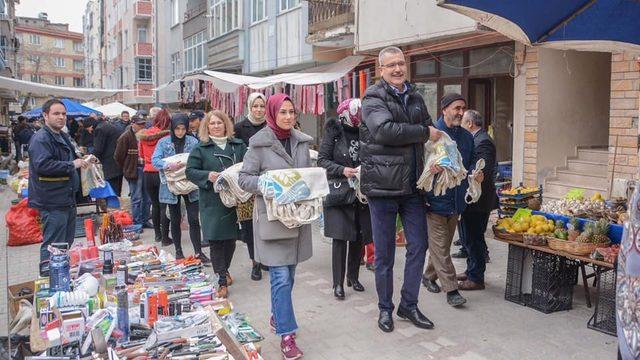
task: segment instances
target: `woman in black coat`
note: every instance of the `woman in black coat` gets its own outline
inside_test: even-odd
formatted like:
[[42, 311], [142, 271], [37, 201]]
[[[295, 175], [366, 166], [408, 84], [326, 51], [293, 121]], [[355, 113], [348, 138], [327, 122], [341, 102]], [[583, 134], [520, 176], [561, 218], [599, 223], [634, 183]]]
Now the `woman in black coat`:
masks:
[[[349, 189], [351, 193], [348, 200], [326, 200], [324, 208], [324, 232], [325, 236], [333, 239], [332, 246], [332, 265], [334, 296], [341, 300], [345, 298], [344, 286], [345, 270], [346, 265], [347, 286], [352, 286], [355, 291], [365, 291], [358, 279], [363, 246], [372, 240], [370, 216], [368, 206], [362, 203], [356, 199], [354, 189]], [[347, 99], [338, 106], [338, 119], [330, 119], [325, 125], [325, 133], [323, 137], [318, 157], [318, 165], [326, 169], [331, 191], [336, 191], [335, 187], [343, 187], [348, 188], [348, 179], [354, 176], [357, 172], [356, 168], [360, 166], [359, 149], [359, 127], [361, 120], [361, 104], [359, 99]]]

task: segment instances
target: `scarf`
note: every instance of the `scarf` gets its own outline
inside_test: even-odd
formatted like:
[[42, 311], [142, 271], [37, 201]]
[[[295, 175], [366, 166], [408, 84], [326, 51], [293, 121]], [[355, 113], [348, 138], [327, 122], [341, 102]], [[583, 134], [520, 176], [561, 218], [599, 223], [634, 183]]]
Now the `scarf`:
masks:
[[283, 93], [278, 93], [270, 96], [267, 103], [266, 110], [267, 126], [273, 131], [276, 136], [278, 140], [283, 140], [289, 138], [291, 135], [291, 130], [285, 130], [279, 127], [276, 123], [276, 118], [279, 111], [285, 101], [289, 101], [293, 103], [289, 96]]
[[338, 105], [337, 111], [338, 117], [344, 125], [355, 128], [359, 127], [361, 120], [361, 112], [362, 104], [359, 98], [351, 98], [343, 101]]
[[266, 118], [264, 117], [259, 119], [254, 116], [251, 111], [254, 102], [258, 99], [262, 99], [266, 106], [267, 102], [266, 98], [262, 93], [256, 92], [249, 94], [247, 102], [248, 112], [247, 118], [252, 125], [255, 126], [259, 126], [263, 124], [266, 120]]
[[187, 114], [177, 113], [172, 116], [171, 123], [171, 139], [174, 145], [177, 154], [184, 152], [184, 150], [186, 139], [186, 133], [182, 138], [178, 138], [175, 134], [175, 129], [180, 125], [184, 125], [186, 130], [188, 127], [188, 119]]
[[210, 139], [223, 150], [226, 148], [228, 138], [226, 136], [224, 137], [217, 137], [209, 135]]

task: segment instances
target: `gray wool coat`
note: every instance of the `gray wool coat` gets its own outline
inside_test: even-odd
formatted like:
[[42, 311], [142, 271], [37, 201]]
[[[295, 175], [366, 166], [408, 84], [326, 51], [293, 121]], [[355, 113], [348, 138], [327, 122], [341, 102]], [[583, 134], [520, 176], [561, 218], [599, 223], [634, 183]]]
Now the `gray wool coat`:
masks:
[[286, 227], [278, 221], [268, 221], [265, 202], [258, 189], [258, 177], [267, 171], [290, 168], [303, 168], [312, 166], [309, 151], [309, 145], [313, 139], [309, 136], [297, 130], [292, 129], [290, 141], [292, 157], [288, 155], [284, 147], [269, 127], [264, 127], [249, 140], [249, 148], [244, 157], [242, 170], [239, 175], [239, 186], [246, 191], [256, 194], [253, 213], [255, 261], [268, 266], [277, 266], [294, 265], [309, 259], [312, 255], [312, 235], [311, 224], [292, 229]]

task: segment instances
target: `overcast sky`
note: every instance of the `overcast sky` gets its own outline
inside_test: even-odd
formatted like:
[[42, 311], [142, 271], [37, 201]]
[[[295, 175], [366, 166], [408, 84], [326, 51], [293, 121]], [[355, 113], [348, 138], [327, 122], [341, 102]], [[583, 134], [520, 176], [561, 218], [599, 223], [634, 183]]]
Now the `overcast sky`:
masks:
[[16, 16], [37, 17], [38, 13], [43, 12], [47, 12], [49, 20], [56, 23], [68, 23], [71, 31], [82, 32], [82, 20], [87, 0], [20, 0], [20, 2], [16, 7]]

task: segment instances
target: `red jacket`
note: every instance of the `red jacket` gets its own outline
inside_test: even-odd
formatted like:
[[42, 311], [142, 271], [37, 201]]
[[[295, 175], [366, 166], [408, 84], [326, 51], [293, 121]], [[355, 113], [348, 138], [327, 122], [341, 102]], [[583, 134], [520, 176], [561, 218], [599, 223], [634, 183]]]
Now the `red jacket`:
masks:
[[144, 172], [157, 173], [158, 169], [154, 168], [152, 164], [152, 156], [155, 150], [156, 145], [159, 139], [170, 134], [169, 130], [161, 130], [155, 126], [148, 129], [142, 130], [135, 135], [139, 141], [139, 155], [144, 161]]

